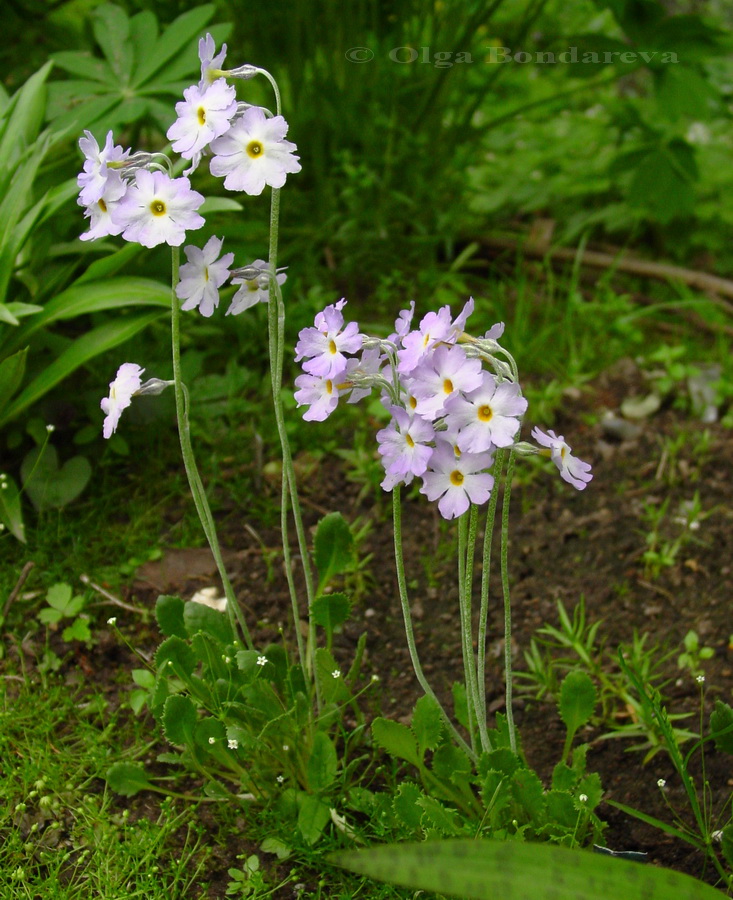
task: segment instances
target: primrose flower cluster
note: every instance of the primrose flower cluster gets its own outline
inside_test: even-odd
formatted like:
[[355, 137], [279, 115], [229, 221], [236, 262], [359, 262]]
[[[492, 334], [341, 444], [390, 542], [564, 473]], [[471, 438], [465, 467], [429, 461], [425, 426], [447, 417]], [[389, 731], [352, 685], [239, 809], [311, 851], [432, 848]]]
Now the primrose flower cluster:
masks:
[[316, 316], [314, 326], [301, 330], [296, 348], [296, 361], [302, 361], [303, 374], [297, 378], [295, 398], [299, 406], [308, 406], [303, 419], [322, 422], [333, 412], [342, 396], [350, 403], [364, 398], [376, 387], [381, 390], [381, 400], [391, 417], [389, 424], [376, 435], [385, 476], [381, 486], [389, 492], [398, 484], [410, 484], [416, 478], [422, 479], [421, 492], [437, 503], [440, 513], [449, 520], [464, 514], [472, 503], [480, 506], [488, 501], [495, 482], [491, 470], [496, 450], [511, 447], [522, 455], [541, 454], [550, 456], [564, 479], [581, 491], [592, 478], [589, 465], [575, 458], [563, 437], [535, 428], [531, 434], [541, 447], [516, 440], [528, 403], [521, 393], [514, 359], [498, 342], [504, 331], [503, 322], [493, 326], [481, 339], [465, 333], [466, 323], [475, 305], [471, 298], [454, 320], [448, 306], [424, 316], [416, 328], [412, 328], [415, 304], [398, 314], [394, 332], [386, 341], [359, 333], [357, 322], [344, 323], [343, 311], [345, 300], [329, 306]]
[[[200, 212], [205, 196], [192, 189], [189, 177], [208, 153], [210, 173], [223, 178], [225, 189], [259, 196], [266, 185], [282, 188], [288, 175], [301, 170], [296, 145], [284, 139], [289, 127], [284, 118], [259, 107], [237, 101], [235, 88], [226, 78], [248, 79], [265, 71], [249, 65], [229, 70], [221, 69], [226, 53], [226, 44], [217, 55], [213, 38], [209, 35], [199, 41], [201, 80], [184, 91], [184, 100], [176, 104], [177, 119], [167, 132], [173, 151], [192, 163], [182, 177], [173, 177], [171, 160], [163, 153], [134, 152], [115, 144], [111, 130], [102, 149], [89, 130], [79, 142], [85, 161], [77, 182], [80, 190], [78, 201], [90, 226], [80, 239], [93, 240], [112, 235], [151, 248], [164, 243], [177, 248], [185, 242], [187, 232], [199, 229], [206, 223]], [[186, 262], [181, 268], [181, 279], [175, 291], [186, 311], [197, 308], [203, 316], [211, 316], [219, 302], [219, 290], [228, 279], [240, 285], [226, 314], [237, 315], [259, 302], [267, 302], [269, 279], [267, 264], [260, 259], [240, 269], [230, 269], [234, 257], [230, 252], [220, 258], [223, 240], [212, 236], [203, 248], [185, 246]], [[286, 277], [278, 274], [278, 284]]]

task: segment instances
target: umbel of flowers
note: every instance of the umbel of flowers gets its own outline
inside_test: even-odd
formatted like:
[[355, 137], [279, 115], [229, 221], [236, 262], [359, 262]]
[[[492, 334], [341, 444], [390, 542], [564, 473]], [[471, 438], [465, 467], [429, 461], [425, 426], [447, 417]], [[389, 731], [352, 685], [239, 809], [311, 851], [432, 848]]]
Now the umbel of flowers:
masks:
[[[196, 467], [188, 431], [186, 392], [180, 372], [180, 312], [196, 310], [205, 317], [212, 316], [219, 304], [219, 291], [227, 281], [238, 287], [226, 314], [238, 315], [258, 303], [267, 303], [273, 397], [283, 453], [286, 485], [284, 507], [293, 511], [305, 570], [308, 566], [290, 457], [286, 439], [280, 397], [284, 313], [280, 288], [287, 277], [276, 265], [280, 192], [289, 174], [301, 171], [296, 145], [285, 139], [289, 126], [280, 113], [280, 98], [276, 82], [266, 70], [250, 65], [224, 70], [226, 44], [217, 55], [212, 36], [199, 40], [200, 81], [184, 91], [184, 100], [176, 104], [177, 118], [166, 133], [183, 162], [175, 162], [165, 153], [136, 152], [115, 144], [112, 131], [107, 134], [103, 147], [88, 130], [79, 143], [85, 158], [78, 180], [80, 204], [89, 223], [82, 241], [114, 236], [152, 248], [165, 243], [172, 248], [172, 309], [173, 381], [142, 380], [144, 369], [135, 362], [121, 365], [101, 406], [105, 416], [102, 432], [107, 439], [116, 431], [121, 414], [135, 396], [174, 387], [182, 452], [194, 501], [219, 568], [233, 623], [236, 618], [250, 647], [250, 636], [225, 571], [212, 516]], [[179, 252], [189, 232], [202, 228], [206, 222], [200, 212], [206, 198], [192, 187], [190, 178], [205, 159], [212, 175], [224, 178], [224, 189], [256, 196], [271, 187], [269, 260], [256, 259], [234, 268], [234, 252], [223, 253], [223, 239], [212, 235], [203, 246], [184, 245], [186, 261], [180, 266]], [[235, 84], [260, 75], [269, 81], [275, 94], [276, 114], [238, 99]], [[310, 597], [313, 582], [308, 570], [304, 576]]]
[[522, 396], [513, 357], [497, 342], [504, 332], [503, 322], [495, 325], [481, 338], [466, 333], [467, 321], [475, 306], [472, 298], [454, 320], [448, 306], [424, 316], [417, 328], [411, 329], [415, 303], [398, 315], [394, 333], [386, 340], [361, 334], [356, 323], [343, 324], [344, 299], [317, 314], [314, 326], [301, 331], [295, 358], [302, 361], [304, 373], [297, 378], [295, 398], [300, 406], [307, 406], [304, 419], [322, 422], [334, 411], [341, 397], [355, 403], [376, 388], [391, 418], [389, 424], [376, 435], [385, 476], [381, 486], [389, 492], [398, 484], [410, 484], [416, 477], [422, 480], [420, 491], [437, 504], [441, 515], [449, 520], [465, 514], [470, 504], [483, 505], [489, 500], [495, 480], [490, 473], [497, 449], [512, 448], [522, 456], [537, 453], [550, 456], [565, 480], [581, 491], [592, 478], [589, 464], [575, 458], [563, 437], [535, 428], [531, 434], [541, 447], [516, 440], [528, 401]]

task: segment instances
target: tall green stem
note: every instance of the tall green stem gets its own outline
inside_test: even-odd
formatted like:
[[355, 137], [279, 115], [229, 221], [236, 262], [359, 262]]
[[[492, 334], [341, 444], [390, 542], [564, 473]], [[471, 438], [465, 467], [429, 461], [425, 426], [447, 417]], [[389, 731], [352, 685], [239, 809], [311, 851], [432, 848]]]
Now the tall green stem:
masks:
[[466, 696], [468, 728], [471, 746], [475, 753], [476, 745], [476, 736], [475, 731], [477, 719], [476, 700], [473, 680], [471, 676], [470, 662], [472, 655], [470, 632], [470, 597], [466, 598], [466, 560], [467, 538], [467, 518], [463, 514], [458, 521], [458, 545], [457, 550], [458, 568], [459, 615], [461, 634], [461, 640]]
[[405, 627], [407, 641], [411, 659], [417, 679], [424, 692], [435, 702], [440, 711], [446, 725], [460, 747], [475, 761], [475, 754], [454, 726], [429, 684], [425, 676], [421, 666], [415, 642], [406, 583], [402, 545], [400, 488], [398, 484], [393, 490], [393, 516], [394, 540], [398, 587]]
[[235, 634], [239, 625], [248, 649], [254, 649], [250, 633], [234, 592], [224, 565], [213, 517], [195, 460], [191, 440], [186, 392], [181, 375], [180, 348], [180, 305], [175, 289], [179, 280], [180, 251], [178, 247], [172, 247], [171, 331], [174, 391], [180, 444], [185, 469], [197, 512], [217, 566], [227, 601], [227, 609]]
[[[281, 390], [284, 361], [284, 342], [285, 310], [276, 275], [279, 229], [279, 189], [272, 189], [270, 224], [269, 272], [268, 333], [272, 394], [276, 425], [280, 442], [283, 467], [283, 479], [287, 485], [282, 491], [283, 502], [288, 500], [292, 511], [299, 548], [309, 611], [313, 600], [313, 580], [308, 547], [300, 508], [295, 475], [286, 429]], [[294, 586], [289, 580], [291, 597], [295, 618], [296, 636], [301, 662], [309, 671], [313, 670], [313, 643], [311, 633], [315, 626], [309, 624], [309, 646], [307, 652], [303, 647], [299, 627], [300, 618]], [[287, 541], [287, 508], [281, 511], [283, 527], [283, 547]]]
[[473, 576], [478, 518], [478, 508], [472, 503], [469, 512], [468, 531], [466, 545], [466, 558], [464, 574], [465, 581], [464, 596], [468, 657], [468, 668], [474, 708], [483, 751], [489, 749], [489, 743], [485, 711], [485, 685], [477, 679], [476, 661], [474, 653], [472, 605], [473, 585]]
[[517, 748], [515, 727], [513, 718], [512, 697], [513, 678], [512, 669], [511, 630], [511, 611], [508, 566], [509, 516], [509, 508], [515, 459], [513, 449], [509, 454], [506, 472], [502, 510], [501, 551], [501, 575], [504, 610], [504, 646], [506, 701], [506, 714], [512, 752], [516, 752]]
[[[494, 474], [494, 484], [488, 507], [484, 537], [482, 561], [481, 591], [478, 636], [478, 651], [477, 678], [480, 690], [481, 712], [484, 722], [486, 719], [486, 698], [485, 675], [486, 647], [488, 620], [488, 606], [490, 582], [491, 558], [494, 526], [499, 493], [499, 484], [504, 461], [505, 451], [499, 448], [495, 453]], [[490, 740], [487, 749], [491, 749]]]

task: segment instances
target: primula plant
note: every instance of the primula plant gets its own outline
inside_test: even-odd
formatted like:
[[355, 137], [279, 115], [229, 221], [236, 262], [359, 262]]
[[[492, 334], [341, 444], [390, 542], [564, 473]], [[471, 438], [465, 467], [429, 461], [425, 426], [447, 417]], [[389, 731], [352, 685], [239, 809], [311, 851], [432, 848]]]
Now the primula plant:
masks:
[[[337, 512], [319, 522], [311, 549], [302, 518], [281, 398], [285, 344], [284, 270], [277, 268], [279, 191], [301, 167], [281, 112], [278, 88], [270, 73], [251, 64], [225, 70], [225, 54], [208, 34], [199, 44], [201, 81], [185, 90], [167, 137], [184, 162], [173, 163], [168, 155], [121, 147], [108, 132], [102, 145], [90, 131], [79, 141], [85, 160], [78, 181], [80, 203], [89, 222], [84, 241], [112, 235], [148, 247], [169, 244], [172, 256], [171, 320], [173, 379], [142, 378], [147, 370], [138, 361], [121, 364], [102, 403], [104, 438], [112, 436], [132, 399], [173, 387], [183, 459], [195, 505], [221, 577], [224, 599], [185, 603], [178, 597], [160, 596], [155, 613], [165, 638], [156, 655], [154, 671], [135, 670], [137, 712], [147, 703], [176, 752], [163, 754], [161, 761], [178, 762], [207, 777], [209, 796], [267, 803], [277, 800], [280, 809], [296, 818], [301, 839], [313, 844], [329, 822], [349, 834], [337, 797], [344, 796], [342, 811], [371, 817], [377, 832], [411, 836], [476, 834], [541, 839], [577, 846], [599, 835], [603, 826], [594, 811], [602, 797], [598, 776], [586, 773], [584, 745], [572, 747], [574, 736], [592, 715], [597, 695], [587, 676], [572, 672], [563, 684], [559, 712], [568, 730], [565, 749], [547, 790], [525, 761], [512, 716], [511, 619], [508, 584], [508, 506], [516, 457], [540, 454], [551, 459], [565, 481], [581, 491], [591, 480], [590, 466], [574, 457], [564, 437], [534, 428], [534, 444], [520, 440], [526, 406], [514, 358], [501, 343], [503, 323], [475, 336], [467, 325], [475, 305], [471, 298], [456, 317], [447, 306], [427, 314], [413, 327], [415, 303], [400, 312], [389, 339], [367, 335], [345, 317], [346, 299], [327, 305], [300, 334], [294, 353], [304, 371], [295, 381], [295, 399], [307, 421], [323, 422], [342, 400], [355, 404], [376, 390], [391, 420], [375, 437], [384, 470], [383, 489], [392, 493], [397, 578], [409, 649], [423, 696], [417, 702], [411, 727], [378, 717], [371, 728], [373, 745], [410, 764], [420, 777], [386, 801], [362, 787], [347, 793], [366, 731], [355, 697], [370, 684], [359, 686], [364, 634], [347, 670], [331, 654], [333, 632], [348, 618], [350, 602], [334, 581], [353, 564], [352, 532]], [[224, 566], [212, 514], [195, 462], [188, 426], [188, 393], [180, 374], [180, 312], [212, 317], [219, 307], [219, 292], [227, 281], [239, 286], [226, 313], [235, 316], [261, 302], [267, 304], [272, 397], [283, 462], [281, 516], [284, 565], [292, 601], [294, 648], [279, 644], [257, 648]], [[402, 549], [401, 490], [415, 481], [443, 518], [457, 522], [459, 610], [465, 680], [455, 690], [454, 716], [445, 711], [422, 670], [413, 633]], [[214, 235], [202, 246], [187, 243], [188, 233], [202, 229], [204, 196], [191, 185], [197, 169], [204, 164], [226, 189], [257, 196], [270, 187], [270, 257], [234, 266], [236, 254]], [[505, 630], [506, 714], [488, 726], [486, 690], [486, 646], [493, 533], [501, 496], [500, 564]], [[260, 76], [269, 80], [275, 94], [275, 114], [239, 99], [236, 84]], [[109, 782], [123, 794], [156, 787], [139, 766], [123, 764], [110, 769]], [[473, 586], [480, 529], [483, 533], [478, 632], [474, 637]], [[294, 526], [305, 598], [298, 597], [288, 531]], [[347, 730], [342, 712], [348, 708], [357, 725]]]

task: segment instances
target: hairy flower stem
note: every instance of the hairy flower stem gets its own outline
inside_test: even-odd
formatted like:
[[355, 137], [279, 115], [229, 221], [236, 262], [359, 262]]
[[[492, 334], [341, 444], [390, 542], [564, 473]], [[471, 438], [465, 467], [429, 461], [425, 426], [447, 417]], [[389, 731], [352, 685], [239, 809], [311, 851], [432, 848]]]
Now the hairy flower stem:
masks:
[[458, 519], [458, 545], [457, 549], [458, 567], [459, 616], [461, 632], [461, 640], [466, 696], [468, 728], [472, 751], [476, 751], [476, 700], [473, 680], [471, 676], [470, 663], [472, 652], [470, 633], [470, 597], [466, 597], [467, 538], [467, 519], [465, 514]]
[[[288, 544], [287, 527], [287, 500], [291, 509], [297, 537], [309, 611], [314, 598], [313, 579], [307, 542], [300, 506], [294, 469], [286, 430], [281, 390], [284, 359], [285, 310], [281, 292], [276, 277], [277, 255], [278, 250], [280, 193], [278, 189], [272, 189], [270, 223], [269, 268], [268, 336], [273, 406], [282, 455], [284, 488], [282, 492], [283, 506], [281, 514], [283, 548]], [[290, 592], [298, 650], [301, 666], [310, 673], [314, 673], [315, 623], [309, 621], [308, 648], [304, 648], [299, 626], [300, 616], [294, 584], [289, 577], [288, 581]]]
[[409, 652], [417, 679], [425, 694], [430, 697], [436, 704], [446, 725], [459, 746], [464, 750], [472, 760], [476, 761], [476, 755], [457, 730], [435, 695], [426, 678], [421, 666], [415, 642], [407, 591], [402, 544], [401, 513], [400, 486], [396, 485], [393, 490], [393, 521], [395, 556], [399, 594], [402, 609]]
[[515, 726], [513, 718], [512, 699], [513, 676], [512, 667], [511, 632], [511, 611], [508, 566], [509, 518], [509, 508], [513, 474], [515, 462], [515, 453], [510, 450], [504, 483], [504, 493], [502, 505], [501, 551], [501, 575], [504, 611], [504, 656], [505, 666], [506, 714], [509, 733], [511, 750], [516, 753], [517, 749]]
[[474, 707], [481, 743], [482, 750], [488, 751], [490, 742], [488, 735], [485, 710], [486, 705], [485, 696], [485, 683], [478, 680], [474, 649], [472, 613], [473, 578], [478, 519], [478, 508], [472, 503], [469, 514], [465, 574], [465, 592], [467, 642], [469, 653], [469, 673], [471, 680], [471, 686], [474, 696]]
[[171, 329], [174, 390], [179, 437], [184, 465], [196, 509], [217, 566], [227, 601], [227, 609], [234, 632], [236, 633], [238, 624], [248, 649], [254, 649], [250, 633], [227, 574], [223, 561], [215, 524], [195, 460], [190, 437], [190, 430], [186, 392], [181, 376], [180, 345], [180, 304], [175, 289], [179, 280], [180, 252], [179, 247], [172, 247]]
[[[494, 485], [488, 506], [484, 537], [482, 559], [481, 588], [478, 634], [478, 647], [477, 680], [481, 688], [480, 695], [481, 707], [479, 712], [485, 723], [487, 715], [486, 706], [485, 673], [487, 628], [488, 624], [488, 607], [493, 533], [499, 493], [498, 487], [505, 458], [505, 451], [498, 448], [495, 455], [494, 472]], [[487, 734], [487, 751], [493, 749]]]

